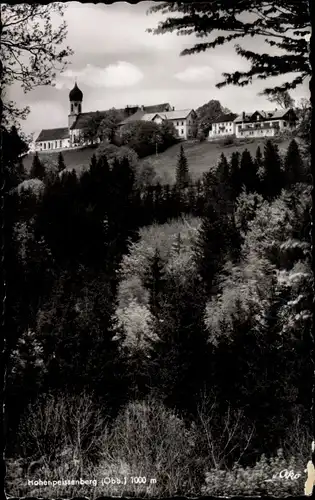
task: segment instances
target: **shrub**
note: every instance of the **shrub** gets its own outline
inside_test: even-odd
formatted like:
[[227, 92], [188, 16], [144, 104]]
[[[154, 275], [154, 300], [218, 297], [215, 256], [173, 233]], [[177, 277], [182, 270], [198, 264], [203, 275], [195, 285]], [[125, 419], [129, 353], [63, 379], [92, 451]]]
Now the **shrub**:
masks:
[[[156, 401], [150, 400], [148, 401], [137, 401], [129, 403], [126, 407], [118, 416], [114, 424], [112, 433], [110, 437], [110, 454], [112, 459], [109, 464], [108, 455], [99, 467], [107, 472], [109, 466], [119, 469], [124, 463], [125, 475], [142, 476], [156, 479], [156, 483], [152, 489], [151, 494], [164, 494], [171, 495], [177, 493], [187, 493], [193, 490], [193, 481], [191, 453], [194, 446], [191, 436], [184, 423], [175, 413]], [[148, 485], [139, 484], [135, 493], [146, 492]], [[121, 488], [118, 493], [122, 494]]]
[[[305, 467], [305, 463], [297, 460], [293, 457], [285, 459], [280, 449], [277, 455], [278, 456], [268, 459], [263, 455], [254, 467], [246, 467], [244, 468], [237, 464], [230, 470], [219, 470], [213, 469], [206, 473], [206, 484], [202, 489], [203, 494], [210, 495], [230, 496], [234, 495], [241, 496], [265, 495], [280, 496], [286, 496], [290, 495], [294, 496], [302, 494], [306, 477], [304, 471]], [[295, 474], [299, 474], [299, 477], [295, 479], [280, 477], [279, 473], [286, 470]]]
[[226, 146], [234, 145], [235, 144], [235, 140], [234, 137], [226, 137], [223, 141], [223, 145]]
[[97, 159], [101, 158], [101, 157], [105, 156], [110, 166], [111, 166], [116, 158], [120, 161], [127, 158], [132, 168], [136, 167], [138, 163], [138, 156], [134, 150], [128, 147], [124, 146], [119, 147], [113, 144], [111, 144], [107, 141], [102, 141], [99, 145], [96, 151], [96, 155]]

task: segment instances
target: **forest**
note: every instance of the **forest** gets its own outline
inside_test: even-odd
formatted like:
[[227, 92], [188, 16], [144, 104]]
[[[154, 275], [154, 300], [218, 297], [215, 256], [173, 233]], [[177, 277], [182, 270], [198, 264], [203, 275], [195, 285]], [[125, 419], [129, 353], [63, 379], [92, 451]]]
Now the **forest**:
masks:
[[[30, 172], [25, 172], [22, 161], [14, 156], [23, 146], [14, 127], [7, 136], [7, 202], [5, 232], [8, 331], [7, 422], [7, 489], [15, 495], [57, 494], [63, 495], [108, 493], [169, 495], [178, 494], [298, 494], [303, 486], [306, 458], [309, 454], [312, 365], [309, 354], [312, 307], [311, 241], [311, 181], [308, 152], [300, 141], [292, 140], [285, 154], [280, 154], [276, 143], [267, 139], [263, 151], [258, 146], [255, 158], [245, 149], [241, 155], [235, 151], [229, 159], [222, 153], [217, 164], [193, 183], [183, 144], [177, 160], [175, 185], [136, 183], [139, 163], [128, 160], [128, 147], [107, 159], [102, 148], [84, 172], [67, 171], [61, 152], [56, 170], [47, 171], [36, 154]], [[97, 477], [99, 486], [58, 486], [59, 490], [28, 484], [26, 480], [54, 477], [75, 479]], [[101, 477], [147, 477], [147, 484], [136, 484], [100, 486]], [[281, 468], [297, 472], [300, 479], [266, 482]]]

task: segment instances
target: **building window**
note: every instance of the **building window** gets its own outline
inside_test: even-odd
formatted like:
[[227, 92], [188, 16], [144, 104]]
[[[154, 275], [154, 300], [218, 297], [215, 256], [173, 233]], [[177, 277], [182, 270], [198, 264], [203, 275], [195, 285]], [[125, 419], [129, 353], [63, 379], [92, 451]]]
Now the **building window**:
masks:
[[58, 144], [56, 140], [55, 143], [55, 148], [58, 148]]
[[285, 128], [287, 125], [287, 124], [284, 120], [283, 125]]
[[73, 113], [73, 104], [71, 102], [71, 113]]
[[181, 133], [183, 136], [184, 132], [184, 129], [181, 129]]
[[176, 125], [179, 126], [179, 122], [177, 122]]
[[43, 143], [44, 149], [46, 149], [46, 143]]
[[183, 120], [181, 124], [183, 127], [184, 123]]
[[62, 145], [62, 140], [60, 140], [59, 142], [59, 146], [61, 149]]
[[81, 112], [81, 104], [79, 102], [78, 108], [80, 114]]

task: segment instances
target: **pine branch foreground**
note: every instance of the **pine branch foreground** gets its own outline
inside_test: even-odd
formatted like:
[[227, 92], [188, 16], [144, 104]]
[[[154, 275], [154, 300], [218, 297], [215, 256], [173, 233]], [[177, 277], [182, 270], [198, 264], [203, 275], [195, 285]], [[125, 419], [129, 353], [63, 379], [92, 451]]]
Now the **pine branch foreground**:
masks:
[[280, 53], [284, 51], [284, 55], [273, 55], [266, 53], [257, 53], [250, 50], [246, 50], [239, 45], [235, 45], [236, 53], [249, 61], [251, 65], [250, 70], [243, 72], [223, 73], [224, 80], [216, 84], [218, 89], [228, 85], [246, 86], [252, 82], [254, 78], [263, 79], [293, 73], [297, 74], [293, 79], [273, 88], [265, 88], [263, 94], [270, 96], [295, 88], [311, 75], [311, 68], [309, 60], [309, 44], [308, 39], [311, 29], [311, 23], [308, 0], [286, 0], [254, 2], [250, 0], [213, 0], [209, 2], [163, 2], [150, 8], [147, 14], [160, 13], [167, 15], [174, 14], [178, 17], [170, 17], [159, 23], [157, 28], [146, 30], [154, 35], [175, 32], [179, 35], [189, 35], [194, 34], [199, 38], [209, 38], [210, 34], [224, 33], [215, 36], [212, 41], [198, 42], [193, 46], [182, 51], [181, 55], [190, 55], [205, 51], [241, 38], [259, 36], [271, 47], [277, 47]]

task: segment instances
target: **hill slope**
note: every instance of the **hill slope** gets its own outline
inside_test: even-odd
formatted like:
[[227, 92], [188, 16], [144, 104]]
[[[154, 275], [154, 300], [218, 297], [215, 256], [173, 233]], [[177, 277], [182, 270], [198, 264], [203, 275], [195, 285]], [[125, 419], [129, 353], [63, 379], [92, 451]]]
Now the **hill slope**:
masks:
[[[258, 146], [260, 146], [263, 153], [264, 143], [264, 139], [258, 139], [253, 142], [245, 144], [228, 146], [222, 146], [222, 144], [207, 142], [207, 141], [199, 143], [187, 142], [182, 143], [184, 148], [185, 154], [187, 158], [189, 169], [193, 179], [197, 179], [205, 172], [215, 165], [222, 152], [228, 158], [235, 150], [241, 153], [247, 148], [254, 157]], [[173, 182], [175, 179], [175, 174], [177, 159], [181, 144], [176, 144], [160, 154], [156, 155], [152, 155], [141, 160], [142, 162], [148, 160], [154, 167], [162, 182]], [[286, 140], [278, 144], [280, 150], [287, 148], [290, 141]]]
[[[196, 179], [200, 177], [202, 173], [210, 169], [218, 160], [222, 152], [228, 157], [235, 151], [241, 152], [247, 148], [254, 157], [258, 145], [263, 150], [265, 139], [258, 139], [251, 143], [228, 146], [224, 146], [221, 144], [204, 141], [203, 143], [186, 141], [182, 143], [183, 145], [192, 177]], [[160, 182], [174, 182], [177, 159], [181, 144], [176, 144], [160, 154], [149, 156], [140, 160], [140, 162], [149, 161], [154, 167]], [[66, 150], [62, 152], [67, 169], [74, 169], [78, 171], [88, 167], [92, 156], [95, 151], [94, 147], [72, 150]], [[40, 153], [40, 157], [50, 158], [52, 162], [57, 162], [58, 152], [51, 152], [49, 153]], [[26, 169], [29, 170], [32, 164], [34, 154], [30, 154], [22, 160]], [[278, 144], [280, 150], [288, 148], [289, 140], [287, 140]]]

